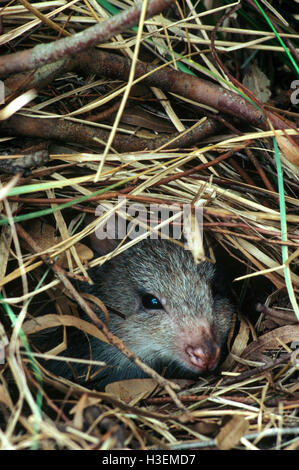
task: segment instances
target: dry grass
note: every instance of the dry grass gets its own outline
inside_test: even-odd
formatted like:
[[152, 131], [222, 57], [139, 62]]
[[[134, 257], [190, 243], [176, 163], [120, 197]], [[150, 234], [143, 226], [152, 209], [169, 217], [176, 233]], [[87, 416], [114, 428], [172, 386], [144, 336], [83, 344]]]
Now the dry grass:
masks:
[[[90, 117], [120, 101], [112, 120], [92, 124], [112, 132], [103, 149], [77, 144], [51, 144], [49, 163], [25, 177], [1, 174], [0, 209], [10, 224], [0, 225], [0, 287], [2, 296], [0, 339], [5, 346], [5, 361], [0, 371], [0, 449], [117, 449], [187, 449], [218, 448], [222, 449], [299, 448], [298, 350], [295, 343], [299, 341], [298, 306], [296, 300], [299, 290], [298, 167], [288, 162], [288, 151], [279, 153], [283, 174], [277, 176], [276, 152], [272, 137], [280, 134], [244, 126], [238, 136], [230, 128], [190, 149], [157, 150], [119, 153], [112, 146], [115, 132], [153, 139], [159, 137], [159, 123], [143, 108], [143, 129], [122, 119], [122, 106], [134, 118], [136, 101], [129, 100], [133, 78], [126, 84], [87, 74], [83, 79], [74, 73], [61, 76], [39, 93], [39, 98], [20, 111], [28, 115], [44, 118], [63, 115], [63, 119], [90, 124]], [[82, 215], [93, 212], [99, 202], [111, 202], [116, 209], [119, 197], [124, 195], [131, 201], [140, 202], [148, 208], [151, 202], [204, 207], [204, 231], [213, 246], [217, 243], [230, 258], [235, 279], [234, 285], [240, 299], [241, 316], [230, 338], [230, 352], [218, 376], [202, 379], [195, 384], [179, 383], [183, 390], [176, 394], [186, 409], [182, 410], [151, 379], [102, 392], [94, 391], [62, 379], [51, 377], [41, 368], [32, 370], [33, 353], [28, 353], [25, 337], [40, 303], [59, 298], [62, 289], [61, 280], [51, 275], [43, 277], [45, 269], [39, 254], [27, 252], [12, 220], [12, 215], [28, 214], [28, 221], [18, 220], [52, 260], [59, 260], [67, 272], [79, 277], [87, 275], [86, 268], [105, 262], [105, 258], [90, 260], [90, 252], [79, 246], [95, 228], [95, 221], [87, 223]], [[174, 23], [165, 14], [146, 21], [143, 34], [131, 30], [101, 46], [107, 49], [116, 49], [134, 60], [134, 48], [137, 42], [141, 59], [146, 54], [159, 65], [172, 59], [164, 57], [166, 49], [175, 59], [178, 39], [181, 43], [180, 63], [209, 78], [217, 76], [221, 85], [227, 86], [226, 78], [217, 67], [210, 54], [211, 28], [204, 15], [195, 15], [190, 0], [183, 4], [190, 15]], [[49, 12], [56, 29], [50, 24], [39, 27], [41, 20], [19, 3], [12, 3], [1, 11], [4, 28], [0, 45], [16, 44], [22, 37], [21, 48], [56, 39], [59, 31], [67, 29], [72, 35], [109, 15], [95, 0], [71, 2], [57, 1], [38, 3], [38, 11]], [[234, 61], [235, 53], [248, 57], [252, 51], [272, 57], [283, 49], [269, 32], [228, 26], [220, 28], [215, 45], [224, 62]], [[190, 118], [189, 106], [199, 107], [199, 103], [185, 103], [183, 98], [165, 94], [159, 89], [148, 89], [150, 112], [164, 112], [171, 134], [192, 126], [200, 117]], [[45, 209], [42, 221], [58, 228], [45, 244], [30, 220], [34, 212]], [[235, 148], [237, 153], [215, 165], [215, 158]], [[69, 314], [64, 301], [56, 304], [58, 314]], [[257, 314], [252, 306], [262, 300], [268, 307]], [[71, 208], [58, 209], [65, 199], [75, 201]], [[185, 174], [186, 170], [201, 163], [207, 165], [200, 170]], [[290, 32], [281, 36], [295, 41], [299, 36]], [[277, 184], [279, 177], [284, 184], [284, 194]], [[99, 189], [98, 200], [88, 200]], [[129, 247], [123, 244], [112, 256]], [[3, 143], [13, 144], [3, 136]], [[184, 121], [184, 108], [189, 119]], [[87, 200], [76, 202], [84, 195]], [[127, 1], [115, 4], [127, 6]]]

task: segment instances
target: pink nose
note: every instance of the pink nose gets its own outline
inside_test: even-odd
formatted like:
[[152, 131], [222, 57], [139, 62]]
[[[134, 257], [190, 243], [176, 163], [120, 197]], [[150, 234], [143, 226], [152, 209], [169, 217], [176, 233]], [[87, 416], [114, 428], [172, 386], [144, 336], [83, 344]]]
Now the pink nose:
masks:
[[219, 357], [220, 349], [218, 345], [214, 343], [209, 343], [208, 347], [204, 347], [198, 346], [194, 347], [189, 345], [186, 349], [186, 352], [189, 358], [190, 363], [194, 365], [203, 371], [206, 370], [212, 370], [217, 364]]

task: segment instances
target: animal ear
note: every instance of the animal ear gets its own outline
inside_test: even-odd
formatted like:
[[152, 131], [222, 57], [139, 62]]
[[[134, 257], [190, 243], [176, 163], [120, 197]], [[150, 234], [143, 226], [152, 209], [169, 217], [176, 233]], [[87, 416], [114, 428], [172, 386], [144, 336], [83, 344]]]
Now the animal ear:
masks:
[[92, 249], [102, 256], [107, 254], [114, 250], [118, 245], [120, 242], [120, 240], [110, 239], [109, 238], [101, 239], [97, 238], [96, 231], [90, 235], [90, 240]]
[[133, 239], [141, 235], [147, 231], [146, 227], [144, 227], [144, 220], [146, 221], [147, 209], [141, 204], [135, 203], [126, 207], [126, 198], [119, 198], [118, 209], [110, 203], [105, 202], [97, 206], [95, 213], [99, 218], [99, 223], [91, 237], [92, 248], [101, 255], [105, 255], [115, 249], [124, 238]]
[[[100, 218], [99, 222], [94, 231], [90, 236], [90, 240], [92, 249], [102, 256], [108, 254], [118, 246], [120, 242], [124, 237], [126, 232], [126, 220], [112, 212], [111, 215], [105, 218]], [[110, 203], [103, 205], [98, 207], [95, 212], [96, 216], [100, 216], [113, 207]], [[88, 217], [88, 222], [91, 222], [94, 218]]]

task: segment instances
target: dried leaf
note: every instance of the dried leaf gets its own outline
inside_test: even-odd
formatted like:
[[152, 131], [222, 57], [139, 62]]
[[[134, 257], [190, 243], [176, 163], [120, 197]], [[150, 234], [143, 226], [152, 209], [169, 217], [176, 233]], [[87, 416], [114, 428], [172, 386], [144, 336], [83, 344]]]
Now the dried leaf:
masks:
[[256, 63], [253, 63], [244, 77], [243, 81], [243, 85], [251, 91], [252, 91], [259, 101], [266, 103], [269, 99], [271, 95], [271, 92], [269, 88], [270, 84], [270, 81], [266, 75], [260, 69]]
[[9, 343], [9, 341], [2, 323], [0, 323], [0, 365], [5, 363], [5, 348]]
[[217, 423], [208, 421], [201, 421], [199, 422], [194, 424], [193, 427], [191, 424], [190, 428], [199, 433], [205, 435], [211, 435], [215, 433], [219, 430], [219, 426]]
[[40, 221], [34, 221], [28, 230], [29, 235], [34, 239], [43, 250], [50, 248], [55, 244], [57, 243], [57, 241], [58, 237], [55, 237], [55, 229], [51, 225], [43, 223]]
[[[48, 224], [46, 224], [40, 221], [35, 221], [32, 225], [28, 231], [32, 238], [36, 241], [43, 251], [48, 250], [62, 241], [61, 237], [55, 235], [55, 228]], [[78, 242], [75, 246], [78, 255], [82, 263], [83, 263], [93, 258], [94, 254], [87, 246], [83, 244]], [[67, 257], [65, 253], [61, 253], [57, 261], [57, 264], [65, 268], [69, 268], [68, 267]], [[23, 243], [25, 247], [27, 243]]]
[[161, 133], [161, 132], [170, 133], [175, 131], [173, 125], [164, 119], [161, 118], [144, 111], [142, 108], [134, 107], [134, 109], [128, 109], [122, 114], [121, 121], [122, 122], [135, 126], [141, 127], [155, 131]]
[[105, 316], [105, 320], [109, 327], [109, 313], [104, 303], [100, 299], [96, 297], [92, 294], [87, 293], [83, 293], [81, 294], [83, 298], [88, 300], [96, 305], [101, 309]]
[[[79, 242], [77, 242], [74, 246], [80, 259], [82, 263], [86, 263], [86, 262], [94, 257], [92, 250], [91, 250], [85, 245]], [[65, 268], [68, 268], [69, 266], [67, 262], [66, 255], [62, 254], [59, 259], [60, 261], [60, 265]]]
[[187, 241], [188, 249], [190, 249], [194, 259], [194, 261], [197, 265], [201, 261], [205, 259], [205, 256], [202, 235], [202, 230], [199, 225], [197, 219], [194, 214], [190, 214], [190, 217], [186, 217], [186, 220], [184, 220], [184, 235]]
[[294, 143], [296, 142], [292, 141], [286, 137], [275, 133], [278, 144], [281, 150], [288, 161], [294, 165], [299, 166], [299, 147]]
[[219, 450], [227, 450], [231, 449], [238, 444], [241, 438], [247, 433], [249, 428], [249, 424], [244, 417], [240, 416], [233, 416], [229, 421], [229, 422], [222, 427], [216, 438], [216, 444]]
[[80, 399], [76, 402], [75, 406], [70, 410], [70, 414], [74, 415], [74, 419], [73, 421], [74, 425], [77, 429], [81, 429], [83, 428], [84, 418], [83, 413], [85, 409], [89, 404], [88, 396], [87, 394], [83, 394]]
[[132, 379], [115, 382], [108, 384], [105, 388], [105, 392], [114, 394], [120, 399], [127, 402], [135, 401], [138, 397], [142, 398], [146, 398], [157, 388], [157, 384], [155, 380], [151, 379]]
[[[196, 378], [195, 380], [189, 379], [177, 379], [173, 378], [175, 379], [171, 379], [171, 382], [178, 385], [179, 386], [181, 390], [192, 386], [196, 384]], [[165, 389], [161, 389], [159, 392], [159, 396], [167, 396], [168, 394], [168, 393]]]
[[13, 411], [14, 407], [14, 406], [8, 393], [8, 390], [2, 385], [0, 385], [0, 403], [3, 403], [6, 407], [12, 411]]
[[31, 334], [36, 333], [42, 330], [59, 326], [63, 325], [66, 326], [73, 326], [107, 343], [109, 343], [107, 339], [101, 331], [94, 325], [86, 321], [71, 315], [67, 315], [47, 314], [35, 319], [26, 321], [23, 325], [23, 330], [25, 334]]
[[233, 364], [235, 361], [234, 356], [241, 356], [246, 347], [247, 346], [250, 335], [250, 329], [248, 324], [241, 318], [239, 331], [236, 338], [235, 339], [228, 356], [224, 362], [221, 367], [222, 370], [226, 370], [230, 368]]
[[299, 324], [295, 325], [288, 325], [281, 327], [275, 329], [269, 332], [258, 338], [258, 340], [251, 343], [245, 350], [242, 355], [243, 358], [249, 357], [256, 354], [261, 352], [267, 349], [276, 349], [281, 347], [281, 343], [276, 339], [279, 338], [283, 342], [287, 344], [293, 341], [299, 341]]

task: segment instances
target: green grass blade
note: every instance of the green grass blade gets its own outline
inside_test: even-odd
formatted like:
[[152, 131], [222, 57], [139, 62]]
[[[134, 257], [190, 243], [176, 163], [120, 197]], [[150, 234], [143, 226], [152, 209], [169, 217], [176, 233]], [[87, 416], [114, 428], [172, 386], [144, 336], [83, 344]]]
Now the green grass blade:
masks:
[[[282, 241], [287, 241], [287, 232], [286, 209], [284, 191], [283, 173], [281, 164], [277, 142], [275, 136], [273, 138], [278, 179], [279, 200], [280, 208], [281, 230], [281, 237]], [[286, 285], [290, 301], [299, 322], [299, 308], [296, 299], [291, 279], [291, 274], [288, 262], [288, 246], [283, 244], [282, 249], [282, 260], [284, 265], [284, 273]]]
[[299, 67], [298, 65], [291, 54], [288, 48], [274, 27], [272, 23], [262, 8], [257, 0], [254, 0], [254, 1], [256, 5], [259, 9], [270, 27], [274, 33], [278, 41], [284, 49], [289, 59], [298, 75], [299, 75]]
[[[66, 203], [57, 206], [53, 208], [45, 209], [27, 214], [19, 215], [15, 216], [13, 219], [15, 223], [24, 221], [29, 220], [35, 218], [41, 217], [72, 206], [88, 200], [90, 197], [99, 195], [105, 192], [115, 188], [135, 178], [137, 178], [134, 176], [118, 182], [96, 191], [91, 194], [82, 196]], [[47, 189], [50, 187], [55, 187], [56, 182], [52, 182], [50, 183], [46, 183], [35, 185], [22, 186], [13, 188], [9, 191], [7, 197], [11, 196], [30, 193], [34, 191], [39, 191]], [[9, 223], [9, 218], [1, 216], [4, 218], [0, 218], [0, 226], [4, 225]]]

